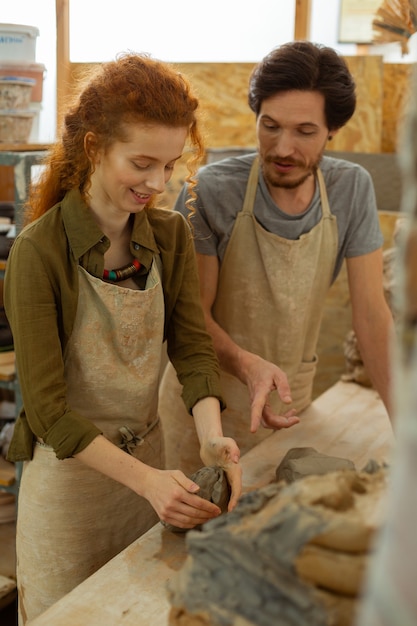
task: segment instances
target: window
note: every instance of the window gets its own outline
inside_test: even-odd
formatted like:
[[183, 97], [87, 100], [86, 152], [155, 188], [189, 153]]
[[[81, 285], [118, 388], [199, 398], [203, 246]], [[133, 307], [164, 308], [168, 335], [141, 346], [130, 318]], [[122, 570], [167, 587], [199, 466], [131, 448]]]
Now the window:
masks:
[[260, 0], [254, 5], [237, 0], [212, 0], [208, 2], [183, 0], [140, 3], [136, 0], [118, 0], [113, 4], [104, 5], [98, 2], [87, 2], [83, 0], [70, 0], [70, 62], [94, 62], [110, 60], [119, 52], [129, 51], [150, 53], [154, 58], [172, 62], [256, 62], [276, 46], [293, 39], [295, 15], [295, 0]]

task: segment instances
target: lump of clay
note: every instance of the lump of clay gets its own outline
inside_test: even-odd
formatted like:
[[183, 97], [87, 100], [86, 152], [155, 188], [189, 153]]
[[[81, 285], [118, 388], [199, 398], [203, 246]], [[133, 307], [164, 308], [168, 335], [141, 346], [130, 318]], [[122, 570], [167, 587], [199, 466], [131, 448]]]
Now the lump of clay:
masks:
[[[223, 513], [227, 511], [228, 505], [230, 499], [231, 491], [226, 474], [222, 468], [215, 466], [205, 466], [200, 469], [189, 478], [200, 487], [197, 495], [217, 505]], [[180, 528], [162, 521], [160, 522], [169, 530], [173, 532], [187, 532], [188, 529]], [[198, 526], [194, 530], [202, 527]]]
[[359, 600], [364, 571], [370, 558], [374, 535], [385, 519], [386, 468], [371, 474], [350, 470], [308, 476], [290, 484], [276, 483], [243, 495], [233, 511], [204, 525], [200, 532], [189, 532], [186, 536], [187, 557], [183, 567], [169, 583], [170, 611], [169, 626], [272, 626], [353, 626]]
[[326, 473], [345, 469], [354, 470], [355, 468], [354, 463], [350, 460], [323, 454], [310, 447], [302, 447], [298, 448], [291, 448], [287, 453], [277, 468], [276, 473], [277, 480], [284, 480], [289, 483], [309, 475], [321, 475]]
[[359, 348], [356, 334], [354, 330], [350, 330], [347, 334], [344, 343], [344, 352], [346, 369], [345, 373], [341, 375], [341, 380], [347, 382], [356, 382], [356, 383], [366, 387], [372, 387], [372, 383], [365, 368]]

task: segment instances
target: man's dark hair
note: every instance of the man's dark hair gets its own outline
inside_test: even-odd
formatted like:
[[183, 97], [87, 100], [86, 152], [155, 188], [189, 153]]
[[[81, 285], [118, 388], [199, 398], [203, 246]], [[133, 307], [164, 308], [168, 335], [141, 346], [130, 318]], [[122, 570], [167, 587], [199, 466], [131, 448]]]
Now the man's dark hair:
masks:
[[262, 101], [279, 93], [292, 90], [313, 91], [320, 92], [325, 98], [325, 117], [329, 130], [335, 130], [344, 126], [354, 113], [356, 105], [355, 83], [344, 59], [332, 48], [306, 41], [293, 41], [285, 44], [271, 51], [254, 69], [250, 78], [248, 100], [250, 107], [258, 117]]

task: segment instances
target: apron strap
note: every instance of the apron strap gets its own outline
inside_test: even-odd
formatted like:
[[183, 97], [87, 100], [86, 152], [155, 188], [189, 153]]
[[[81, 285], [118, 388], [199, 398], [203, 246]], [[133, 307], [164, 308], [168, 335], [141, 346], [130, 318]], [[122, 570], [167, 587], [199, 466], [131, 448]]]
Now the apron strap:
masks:
[[319, 184], [320, 196], [322, 207], [322, 213], [323, 217], [327, 217], [331, 216], [330, 206], [329, 205], [327, 193], [323, 175], [319, 168], [317, 171], [317, 179]]
[[259, 158], [260, 157], [256, 156], [251, 167], [251, 168], [246, 188], [245, 196], [242, 211], [242, 213], [247, 213], [252, 214], [257, 189], [259, 173]]

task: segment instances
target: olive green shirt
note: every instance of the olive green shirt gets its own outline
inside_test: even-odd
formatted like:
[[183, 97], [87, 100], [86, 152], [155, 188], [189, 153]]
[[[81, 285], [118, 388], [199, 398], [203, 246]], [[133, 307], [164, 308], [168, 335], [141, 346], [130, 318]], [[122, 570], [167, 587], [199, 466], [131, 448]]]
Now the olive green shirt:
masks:
[[[78, 264], [98, 279], [103, 276], [104, 254], [110, 245], [78, 191], [73, 190], [43, 216], [26, 227], [17, 237], [8, 256], [4, 288], [4, 303], [13, 334], [17, 368], [24, 406], [17, 420], [8, 454], [10, 461], [32, 459], [34, 442], [38, 437], [54, 449], [59, 460], [70, 457], [84, 449], [101, 431], [80, 413], [72, 410], [67, 402], [63, 355], [73, 328], [78, 302]], [[183, 399], [189, 412], [198, 400], [213, 395], [221, 400], [218, 363], [210, 336], [206, 330], [200, 302], [198, 275], [191, 232], [184, 218], [175, 211], [151, 208], [134, 215], [130, 250], [143, 266], [142, 275], [147, 273], [154, 257], [159, 259], [165, 306], [164, 337], [167, 341], [167, 350], [183, 388]], [[145, 276], [138, 275], [137, 280], [144, 282]]]

